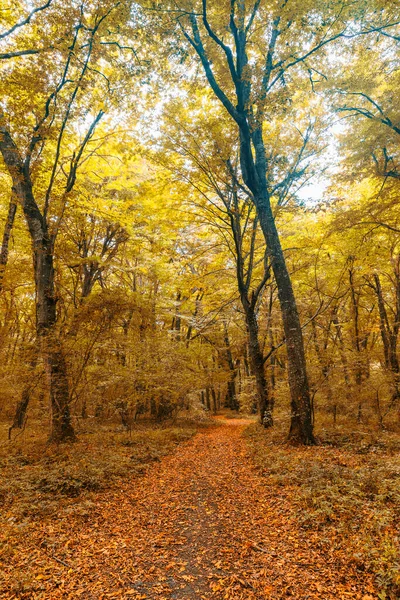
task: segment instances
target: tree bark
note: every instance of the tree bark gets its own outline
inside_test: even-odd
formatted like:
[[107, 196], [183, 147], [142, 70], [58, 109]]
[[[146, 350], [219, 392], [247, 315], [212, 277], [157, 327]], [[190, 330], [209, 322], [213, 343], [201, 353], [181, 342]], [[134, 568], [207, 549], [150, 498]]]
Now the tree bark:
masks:
[[329, 359], [328, 361], [326, 355], [327, 341], [323, 346], [323, 350], [320, 346], [317, 334], [317, 332], [314, 318], [311, 320], [314, 343], [315, 350], [317, 359], [320, 366], [321, 371], [323, 379], [323, 387], [325, 388], [326, 396], [328, 402], [328, 406], [332, 411], [333, 416], [334, 424], [336, 424], [337, 412], [337, 405], [333, 398], [333, 394], [331, 385], [330, 381], [330, 377], [331, 365]]
[[[57, 315], [56, 310], [56, 298], [54, 280], [53, 247], [44, 222], [43, 229], [34, 242], [34, 260], [36, 291], [36, 322], [38, 338], [45, 361], [50, 395], [52, 419], [50, 441], [58, 442], [70, 441], [75, 439], [75, 435], [71, 420], [70, 407], [69, 387], [66, 364], [61, 341], [56, 330]], [[29, 212], [27, 219], [30, 227]]]
[[267, 382], [264, 369], [264, 357], [259, 343], [258, 332], [258, 324], [254, 312], [249, 307], [246, 313], [246, 321], [248, 330], [249, 346], [249, 352], [251, 368], [256, 381], [259, 417], [262, 425], [267, 428], [273, 426], [273, 419], [272, 415], [273, 407], [269, 395]]
[[226, 324], [224, 321], [224, 339], [226, 350], [226, 358], [228, 365], [230, 374], [230, 378], [227, 384], [227, 406], [232, 410], [239, 411], [239, 403], [237, 398], [236, 387], [235, 378], [236, 380], [236, 372], [232, 355], [229, 338], [228, 329]]
[[369, 362], [366, 354], [369, 332], [361, 332], [360, 325], [359, 305], [360, 303], [360, 291], [356, 291], [354, 276], [354, 263], [350, 261], [350, 266], [348, 271], [349, 275], [349, 281], [351, 301], [351, 307], [353, 322], [353, 337], [352, 342], [356, 357], [355, 362], [355, 372], [354, 379], [358, 397], [357, 421], [361, 423], [363, 415], [362, 390], [362, 384], [369, 376]]
[[278, 293], [287, 348], [288, 364], [288, 376], [291, 398], [291, 423], [289, 437], [293, 443], [314, 444], [311, 401], [307, 373], [302, 331], [293, 289], [276, 227], [271, 205], [267, 177], [268, 167], [263, 136], [264, 103], [268, 93], [268, 87], [273, 65], [273, 57], [276, 41], [279, 35], [279, 16], [274, 20], [258, 100], [254, 100], [251, 75], [247, 72], [249, 61], [247, 53], [247, 44], [248, 40], [243, 19], [236, 23], [234, 12], [236, 3], [232, 2], [229, 26], [234, 38], [234, 53], [213, 31], [207, 19], [207, 0], [203, 0], [202, 23], [207, 34], [223, 51], [225, 64], [235, 90], [236, 102], [232, 103], [228, 95], [218, 83], [213, 71], [212, 61], [204, 45], [200, 31], [198, 18], [193, 14], [189, 16], [192, 38], [185, 30], [183, 34], [198, 54], [211, 89], [237, 125], [240, 138], [240, 163], [243, 180], [252, 194], [265, 240], [278, 289]]
[[311, 402], [306, 368], [306, 364], [302, 331], [295, 298], [290, 278], [276, 226], [266, 186], [266, 171], [260, 168], [265, 179], [265, 186], [263, 190], [255, 189], [255, 199], [261, 227], [265, 238], [274, 275], [276, 281], [286, 343], [288, 362], [288, 376], [291, 398], [291, 421], [289, 437], [293, 442], [309, 445], [314, 443]]
[[4, 276], [8, 260], [9, 250], [9, 241], [11, 236], [11, 232], [13, 227], [17, 208], [17, 205], [14, 193], [12, 193], [5, 225], [3, 233], [3, 237], [0, 254], [0, 293], [3, 289], [3, 284]]
[[216, 415], [217, 413], [217, 396], [214, 387], [211, 387], [211, 394], [213, 401], [213, 414]]
[[381, 283], [378, 274], [374, 274], [374, 278], [375, 284], [374, 288], [377, 296], [380, 322], [380, 329], [382, 341], [384, 349], [385, 365], [388, 370], [393, 374], [393, 388], [392, 403], [397, 401], [400, 397], [400, 367], [397, 352], [397, 348], [400, 313], [400, 280], [395, 270], [396, 282], [396, 308], [394, 322], [393, 326], [390, 325], [383, 295]]
[[18, 401], [16, 407], [12, 424], [9, 429], [9, 440], [11, 437], [11, 433], [13, 429], [21, 429], [25, 426], [27, 412], [32, 394], [35, 387], [34, 378], [34, 374], [38, 360], [38, 354], [36, 345], [33, 345], [33, 347], [28, 349], [27, 354], [31, 356], [24, 355], [24, 362], [30, 365], [29, 381], [25, 384], [21, 394], [21, 397]]
[[56, 331], [56, 298], [54, 282], [53, 242], [49, 234], [46, 219], [41, 213], [34, 196], [30, 175], [10, 134], [4, 123], [4, 117], [0, 116], [0, 150], [13, 182], [13, 192], [21, 204], [32, 241], [36, 296], [36, 326], [38, 342], [45, 362], [50, 391], [52, 414], [52, 420], [50, 440], [57, 442], [69, 441], [75, 439], [75, 435], [71, 421], [69, 402], [69, 388], [65, 361], [60, 340]]
[[332, 312], [332, 323], [335, 328], [336, 334], [342, 366], [344, 382], [345, 382], [345, 394], [347, 401], [350, 401], [351, 393], [350, 394], [351, 387], [351, 383], [349, 375], [347, 358], [345, 352], [345, 347], [343, 338], [342, 329], [338, 319], [338, 308], [339, 307], [335, 306]]
[[8, 439], [10, 440], [13, 429], [23, 429], [26, 421], [26, 414], [30, 399], [31, 389], [30, 387], [26, 386], [23, 391], [20, 399], [17, 404], [12, 424], [9, 428], [8, 433]]
[[[314, 443], [311, 401], [307, 373], [302, 331], [295, 298], [290, 277], [277, 230], [269, 196], [267, 180], [267, 163], [261, 123], [250, 135], [250, 129], [242, 135], [241, 152], [241, 162], [246, 183], [253, 193], [262, 231], [264, 236], [272, 268], [277, 286], [283, 326], [285, 335], [288, 361], [288, 379], [291, 397], [291, 421], [289, 437], [294, 443], [300, 443], [308, 445]], [[255, 152], [255, 160], [253, 157], [251, 141]]]

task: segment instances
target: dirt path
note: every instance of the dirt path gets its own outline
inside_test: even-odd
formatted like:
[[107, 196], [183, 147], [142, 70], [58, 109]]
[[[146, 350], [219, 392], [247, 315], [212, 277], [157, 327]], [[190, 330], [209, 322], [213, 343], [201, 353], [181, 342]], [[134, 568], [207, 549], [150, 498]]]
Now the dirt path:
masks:
[[245, 421], [231, 420], [198, 435], [150, 469], [145, 476], [123, 485], [120, 490], [100, 494], [95, 508], [86, 516], [65, 517], [45, 523], [35, 534], [35, 540], [25, 540], [32, 550], [21, 567], [34, 572], [38, 590], [31, 595], [1, 597], [99, 600], [105, 598], [162, 599], [269, 599], [292, 598], [299, 600], [310, 598], [330, 599], [371, 598], [377, 597], [366, 593], [371, 589], [369, 579], [350, 571], [345, 564], [336, 564], [333, 551], [325, 546], [319, 547], [317, 534], [299, 530], [286, 499], [280, 497], [279, 489], [267, 489], [265, 482], [250, 463], [241, 434]]

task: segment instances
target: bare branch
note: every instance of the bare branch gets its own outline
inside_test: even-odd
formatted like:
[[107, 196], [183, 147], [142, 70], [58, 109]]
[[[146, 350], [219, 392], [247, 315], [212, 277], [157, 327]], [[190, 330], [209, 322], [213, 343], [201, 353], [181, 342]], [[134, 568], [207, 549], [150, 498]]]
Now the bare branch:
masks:
[[190, 21], [193, 34], [193, 38], [190, 36], [182, 25], [178, 19], [179, 25], [184, 36], [197, 53], [203, 66], [207, 79], [213, 91], [228, 112], [237, 123], [241, 122], [240, 116], [236, 109], [217, 82], [211, 67], [211, 64], [206, 54], [200, 35], [196, 18], [194, 15], [190, 15]]
[[394, 124], [384, 111], [380, 105], [368, 95], [362, 92], [346, 92], [340, 91], [341, 94], [352, 96], [356, 96], [361, 97], [365, 99], [376, 108], [381, 116], [374, 115], [370, 110], [360, 107], [350, 106], [346, 106], [336, 109], [337, 112], [351, 112], [355, 114], [360, 114], [365, 117], [372, 120], [378, 121], [387, 126], [398, 134], [400, 134], [400, 127]]
[[23, 50], [11, 52], [3, 53], [0, 54], [0, 60], [10, 59], [13, 58], [22, 56], [33, 55], [37, 54], [43, 51], [45, 49], [26, 49], [28, 50]]
[[341, 38], [348, 39], [353, 39], [356, 37], [366, 35], [373, 33], [385, 34], [385, 30], [400, 24], [400, 21], [396, 21], [392, 23], [378, 27], [367, 29], [352, 33], [346, 33], [346, 28], [334, 35], [326, 38], [317, 44], [307, 52], [301, 56], [293, 59], [293, 60], [285, 64], [285, 59], [281, 60], [273, 66], [273, 70], [278, 70], [278, 73], [271, 83], [268, 89], [271, 89], [288, 69], [293, 66], [302, 62], [328, 44]]
[[247, 35], [251, 28], [258, 10], [261, 2], [261, 0], [256, 0], [251, 14], [245, 29], [246, 36]]
[[32, 10], [28, 17], [22, 21], [18, 23], [17, 23], [8, 30], [0, 34], [0, 40], [3, 39], [14, 32], [17, 29], [29, 23], [35, 14], [39, 12], [44, 10], [49, 7], [53, 0], [48, 0], [46, 4], [43, 5]]
[[228, 64], [232, 79], [236, 87], [239, 83], [238, 74], [235, 67], [234, 62], [233, 55], [231, 49], [223, 43], [223, 42], [215, 33], [212, 29], [208, 21], [207, 16], [207, 0], [202, 0], [203, 12], [203, 23], [209, 35], [214, 42], [222, 48], [226, 56]]

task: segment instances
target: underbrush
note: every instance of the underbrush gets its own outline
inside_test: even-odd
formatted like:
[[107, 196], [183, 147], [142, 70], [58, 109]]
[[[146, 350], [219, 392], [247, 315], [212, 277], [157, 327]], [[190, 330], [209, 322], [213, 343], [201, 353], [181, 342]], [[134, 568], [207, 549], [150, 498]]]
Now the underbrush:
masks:
[[266, 484], [276, 488], [279, 494], [289, 497], [298, 526], [303, 529], [306, 535], [315, 535], [321, 545], [332, 551], [337, 551], [359, 570], [373, 572], [375, 576], [380, 599], [394, 600], [400, 598], [400, 460], [399, 456], [400, 436], [393, 434], [362, 432], [355, 434], [334, 433], [330, 435], [326, 430], [320, 438], [320, 444], [315, 447], [294, 448], [285, 443], [282, 431], [267, 432], [257, 424], [251, 424], [245, 432], [250, 453], [254, 462], [266, 479]]
[[98, 426], [94, 432], [79, 432], [78, 441], [72, 444], [55, 446], [47, 443], [45, 437], [34, 430], [12, 442], [0, 445], [0, 527], [2, 531], [3, 545], [0, 549], [0, 558], [9, 540], [38, 519], [59, 515], [63, 512], [84, 515], [89, 512], [96, 498], [95, 493], [117, 485], [122, 478], [139, 476], [153, 463], [172, 451], [177, 445], [193, 436], [199, 428], [208, 425], [185, 421], [169, 426], [139, 425], [132, 432], [116, 432], [114, 428]]

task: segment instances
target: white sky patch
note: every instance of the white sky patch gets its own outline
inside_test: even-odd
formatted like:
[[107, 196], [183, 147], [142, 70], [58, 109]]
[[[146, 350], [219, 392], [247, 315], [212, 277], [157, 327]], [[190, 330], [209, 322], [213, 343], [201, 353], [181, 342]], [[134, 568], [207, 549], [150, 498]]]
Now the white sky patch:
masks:
[[296, 194], [297, 198], [306, 203], [308, 202], [314, 204], [323, 200], [326, 192], [329, 187], [333, 182], [336, 174], [339, 168], [341, 156], [339, 152], [338, 141], [339, 135], [345, 131], [346, 124], [346, 119], [340, 118], [334, 122], [327, 133], [327, 145], [324, 151], [323, 158], [321, 162], [322, 172], [314, 177], [306, 184], [299, 189]]

